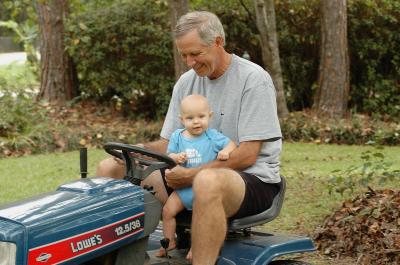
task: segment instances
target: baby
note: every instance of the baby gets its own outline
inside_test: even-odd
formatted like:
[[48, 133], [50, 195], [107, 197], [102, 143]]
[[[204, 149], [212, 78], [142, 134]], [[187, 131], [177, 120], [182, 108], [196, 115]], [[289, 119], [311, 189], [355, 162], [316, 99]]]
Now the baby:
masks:
[[[180, 109], [181, 111], [180, 118], [184, 128], [176, 130], [171, 136], [167, 151], [169, 156], [177, 163], [186, 167], [197, 167], [208, 162], [216, 159], [221, 160], [227, 160], [231, 152], [236, 148], [236, 144], [227, 137], [216, 130], [208, 128], [210, 120], [213, 114], [209, 109], [208, 102], [206, 98], [200, 95], [190, 95], [182, 99]], [[176, 222], [175, 218], [177, 214], [185, 208], [191, 211], [193, 198], [192, 187], [176, 190], [170, 195], [163, 209], [163, 229], [164, 237], [170, 240], [168, 250], [176, 248], [175, 238]], [[157, 256], [165, 256], [166, 254], [164, 249], [161, 247]], [[188, 252], [187, 259], [191, 259], [191, 251]]]

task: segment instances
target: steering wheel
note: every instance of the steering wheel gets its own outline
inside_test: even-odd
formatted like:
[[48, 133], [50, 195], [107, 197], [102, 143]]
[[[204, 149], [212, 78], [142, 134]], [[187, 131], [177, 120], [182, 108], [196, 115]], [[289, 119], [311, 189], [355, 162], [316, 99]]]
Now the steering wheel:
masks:
[[113, 156], [118, 158], [124, 160], [126, 168], [124, 179], [129, 181], [136, 185], [140, 185], [141, 181], [144, 179], [154, 171], [156, 170], [160, 170], [163, 176], [165, 169], [175, 167], [176, 165], [175, 161], [166, 155], [135, 146], [127, 144], [114, 142], [109, 142], [103, 146], [106, 152]]

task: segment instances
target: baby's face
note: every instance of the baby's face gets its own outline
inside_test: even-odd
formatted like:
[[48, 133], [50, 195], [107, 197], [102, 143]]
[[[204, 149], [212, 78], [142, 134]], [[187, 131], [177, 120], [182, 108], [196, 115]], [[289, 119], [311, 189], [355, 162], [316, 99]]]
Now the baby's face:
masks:
[[181, 117], [182, 124], [183, 124], [186, 129], [190, 134], [194, 136], [198, 136], [202, 134], [205, 130], [206, 131], [208, 127], [211, 114], [207, 106], [202, 104], [198, 105], [199, 104], [194, 104], [182, 110]]

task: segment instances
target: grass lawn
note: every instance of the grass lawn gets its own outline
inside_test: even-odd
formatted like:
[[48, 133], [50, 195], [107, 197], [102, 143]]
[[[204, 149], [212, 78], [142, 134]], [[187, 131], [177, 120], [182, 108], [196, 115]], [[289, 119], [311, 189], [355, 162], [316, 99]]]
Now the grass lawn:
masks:
[[[353, 165], [361, 165], [365, 162], [360, 157], [361, 153], [367, 150], [373, 151], [374, 147], [366, 146], [328, 145], [322, 145], [299, 143], [285, 144], [282, 159], [282, 174], [287, 177], [288, 187], [286, 193], [286, 200], [281, 214], [275, 222], [271, 223], [272, 227], [281, 230], [283, 229], [289, 232], [293, 229], [303, 231], [308, 234], [318, 225], [321, 224], [324, 217], [332, 212], [332, 209], [339, 207], [344, 199], [353, 198], [357, 194], [349, 194], [344, 198], [336, 194], [329, 194], [326, 183], [332, 171], [338, 169], [346, 169]], [[385, 147], [381, 152], [385, 157], [385, 161], [389, 161], [393, 163], [396, 169], [400, 169], [400, 147]], [[400, 189], [400, 179], [391, 183], [387, 183], [386, 186], [394, 189]], [[359, 190], [354, 193], [359, 193], [363, 190]], [[374, 185], [373, 188], [379, 188]]]
[[[355, 146], [321, 145], [301, 143], [285, 143], [282, 158], [282, 173], [287, 179], [287, 184], [286, 200], [280, 217], [274, 222], [267, 224], [269, 230], [278, 230], [288, 232], [294, 229], [308, 233], [318, 225], [326, 215], [330, 213], [333, 207], [338, 207], [343, 200], [338, 194], [329, 194], [326, 187], [326, 182], [331, 171], [338, 169], [345, 169], [352, 165], [361, 165], [363, 162], [359, 155], [364, 151], [374, 149], [367, 146]], [[0, 205], [45, 192], [54, 190], [60, 184], [79, 178], [79, 151], [74, 152], [46, 154], [14, 158], [0, 159]], [[88, 154], [88, 168], [90, 177], [94, 175], [97, 163], [108, 155], [103, 150], [89, 149]], [[397, 161], [397, 168], [400, 168], [399, 159], [400, 147], [385, 147], [382, 152], [387, 160], [393, 162]], [[400, 181], [388, 184], [393, 188], [400, 189]]]
[[[54, 190], [61, 184], [80, 178], [79, 159], [79, 151], [72, 152], [45, 154], [28, 156], [24, 157], [0, 159], [0, 205], [9, 202]], [[103, 150], [92, 149], [88, 151], [88, 169], [90, 174], [94, 174], [98, 161], [108, 156]]]
[[[280, 216], [272, 222], [265, 225], [259, 229], [288, 234], [310, 235], [315, 228], [322, 223], [325, 216], [331, 213], [333, 209], [339, 207], [344, 198], [336, 194], [329, 194], [326, 185], [330, 172], [336, 169], [345, 169], [352, 165], [361, 165], [363, 162], [360, 156], [363, 151], [373, 149], [373, 147], [365, 146], [352, 146], [322, 145], [299, 143], [285, 143], [282, 158], [282, 174], [286, 177], [287, 183], [286, 199]], [[25, 157], [0, 159], [0, 205], [45, 192], [54, 190], [60, 184], [79, 178], [79, 151], [59, 153], [29, 156]], [[96, 164], [108, 155], [102, 150], [91, 149], [88, 153], [89, 163], [88, 167], [90, 176], [94, 175]], [[395, 168], [400, 169], [399, 157], [400, 147], [386, 147], [381, 151], [385, 156], [385, 160], [397, 163]], [[387, 184], [390, 188], [400, 189], [400, 180]], [[329, 264], [316, 262], [321, 257], [311, 258], [315, 264]]]
[[[338, 196], [328, 195], [325, 184], [330, 172], [336, 169], [345, 169], [352, 165], [362, 165], [362, 160], [359, 155], [366, 150], [373, 150], [372, 146], [321, 145], [304, 143], [285, 143], [283, 148], [281, 173], [286, 177], [288, 184], [282, 220], [283, 224], [278, 225], [281, 230], [283, 226], [292, 227], [293, 223], [285, 224], [285, 214], [301, 216], [306, 215], [319, 216], [323, 213], [329, 213], [332, 206], [337, 206], [341, 198]], [[45, 192], [54, 190], [60, 184], [79, 178], [79, 151], [56, 153], [13, 158], [0, 159], [0, 205]], [[89, 176], [93, 176], [98, 162], [108, 156], [103, 150], [91, 149], [88, 152], [88, 164]], [[400, 147], [385, 147], [381, 152], [385, 155], [385, 159], [394, 163], [400, 169]], [[306, 224], [300, 225], [306, 227], [315, 222], [310, 219]], [[398, 186], [393, 188], [400, 188], [400, 182], [391, 183]], [[292, 203], [294, 207], [290, 210]]]

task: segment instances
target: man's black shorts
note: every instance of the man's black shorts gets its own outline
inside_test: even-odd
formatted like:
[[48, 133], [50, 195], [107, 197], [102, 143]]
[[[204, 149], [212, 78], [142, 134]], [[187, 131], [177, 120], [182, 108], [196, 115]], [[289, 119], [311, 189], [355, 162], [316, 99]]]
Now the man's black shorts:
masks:
[[229, 219], [236, 219], [248, 216], [257, 214], [271, 207], [274, 198], [279, 191], [279, 184], [267, 183], [263, 182], [256, 176], [248, 173], [242, 172], [237, 171], [244, 181], [246, 187], [244, 199], [237, 213]]

